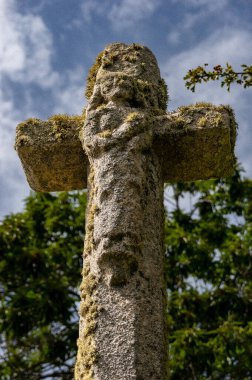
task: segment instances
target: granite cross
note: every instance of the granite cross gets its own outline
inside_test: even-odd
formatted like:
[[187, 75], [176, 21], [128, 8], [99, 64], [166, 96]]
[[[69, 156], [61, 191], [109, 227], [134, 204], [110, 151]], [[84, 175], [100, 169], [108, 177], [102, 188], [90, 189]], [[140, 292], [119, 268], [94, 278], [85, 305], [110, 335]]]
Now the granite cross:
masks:
[[166, 288], [164, 273], [163, 211], [163, 182], [205, 179], [230, 175], [234, 165], [235, 120], [231, 109], [226, 106], [216, 106], [206, 103], [180, 107], [176, 112], [167, 113], [167, 92], [165, 83], [161, 78], [155, 57], [148, 48], [136, 44], [130, 45], [116, 43], [108, 46], [98, 57], [89, 75], [87, 89], [88, 105], [84, 116], [73, 116], [59, 115], [51, 117], [48, 121], [29, 119], [17, 126], [16, 149], [22, 162], [30, 186], [36, 191], [57, 191], [89, 188], [89, 199], [86, 220], [83, 278], [81, 285], [80, 324], [75, 375], [75, 380], [165, 380], [167, 376], [167, 363]]

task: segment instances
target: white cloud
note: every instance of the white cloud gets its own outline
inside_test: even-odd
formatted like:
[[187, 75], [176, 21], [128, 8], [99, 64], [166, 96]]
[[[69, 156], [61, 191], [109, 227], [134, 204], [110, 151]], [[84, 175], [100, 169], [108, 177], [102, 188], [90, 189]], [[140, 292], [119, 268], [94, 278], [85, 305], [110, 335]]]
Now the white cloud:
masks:
[[166, 38], [168, 42], [174, 45], [176, 45], [181, 42], [182, 42], [182, 37], [185, 33], [188, 37], [188, 34], [192, 34], [193, 32], [193, 27], [197, 24], [198, 20], [203, 19], [207, 14], [206, 10], [190, 13], [185, 14], [184, 18], [183, 18], [182, 22], [177, 24], [174, 29], [169, 32]]
[[99, 14], [104, 12], [104, 6], [106, 5], [105, 2], [102, 2], [102, 3], [96, 0], [84, 0], [81, 6], [82, 13], [85, 21], [89, 23], [92, 19], [93, 14], [95, 13]]
[[[58, 81], [58, 74], [52, 69], [52, 61], [53, 43], [51, 34], [47, 28], [41, 17], [30, 14], [24, 14], [18, 13], [15, 0], [0, 0], [0, 23], [2, 30], [0, 37], [0, 47], [1, 51], [0, 68], [0, 73], [4, 86], [0, 95], [1, 112], [0, 139], [0, 198], [1, 202], [0, 209], [0, 218], [11, 210], [14, 212], [22, 208], [22, 199], [29, 194], [29, 188], [18, 157], [13, 147], [15, 138], [15, 128], [18, 123], [33, 114], [33, 100], [29, 95], [29, 84], [34, 83], [44, 89], [53, 89]], [[22, 85], [22, 107], [18, 111], [15, 101], [15, 88], [12, 83], [18, 83]]]
[[120, 31], [132, 27], [137, 22], [145, 19], [151, 16], [160, 5], [160, 0], [121, 0], [117, 2], [114, 2], [112, 6], [110, 0], [105, 0], [102, 2], [98, 0], [85, 0], [82, 4], [82, 12], [85, 22], [91, 22], [94, 15], [103, 15], [103, 17], [109, 20], [111, 27], [117, 31]]
[[1, 0], [0, 7], [0, 23], [4, 31], [0, 36], [0, 46], [2, 51], [0, 65], [0, 70], [1, 74], [6, 76], [14, 81], [28, 84], [32, 82], [37, 84], [44, 88], [50, 87], [54, 85], [58, 78], [57, 73], [53, 72], [51, 61], [53, 50], [53, 43], [51, 34], [40, 17], [29, 14], [24, 15], [17, 12], [16, 7], [16, 2], [13, 0]]
[[[17, 124], [31, 116], [35, 115], [33, 100], [30, 95], [28, 86], [23, 95], [25, 99], [24, 108], [19, 110], [16, 107], [11, 89], [6, 89], [6, 91], [0, 93], [0, 118], [1, 122], [0, 129], [0, 181], [1, 185], [0, 190], [0, 221], [9, 211], [16, 212], [21, 211], [23, 207], [23, 199], [29, 195], [30, 191], [24, 172], [17, 154], [14, 149], [15, 133], [15, 129]], [[51, 98], [53, 114], [58, 113], [77, 114], [81, 114], [83, 108], [86, 102], [84, 96], [85, 77], [83, 68], [78, 67], [73, 70], [62, 73], [58, 84], [52, 89]], [[36, 117], [41, 117], [38, 113]]]
[[29, 194], [29, 189], [19, 160], [17, 154], [14, 149], [15, 131], [15, 127], [19, 121], [19, 116], [11, 99], [3, 99], [2, 92], [0, 96], [1, 111], [0, 116], [1, 121], [0, 138], [1, 145], [0, 152], [0, 181], [1, 185], [0, 190], [0, 198], [1, 202], [0, 207], [0, 219], [9, 212], [10, 208], [14, 212], [20, 211], [22, 207], [22, 199]]
[[76, 68], [63, 74], [60, 80], [61, 85], [59, 87], [55, 88], [54, 95], [55, 102], [54, 113], [81, 114], [86, 101], [84, 94], [85, 82], [85, 71], [83, 67], [76, 67]]
[[226, 6], [228, 4], [229, 0], [210, 0], [212, 1], [206, 0], [173, 0], [173, 3], [182, 3], [186, 5], [188, 7], [198, 7], [202, 6], [213, 9], [214, 8], [218, 9], [224, 7], [222, 6]]
[[180, 41], [181, 33], [182, 32], [177, 29], [175, 30], [174, 30], [169, 33], [168, 32], [167, 38], [167, 42], [168, 40], [169, 44], [175, 45], [179, 43]]
[[113, 26], [116, 30], [120, 30], [131, 27], [133, 25], [137, 22], [151, 16], [154, 12], [160, 5], [160, 1], [156, 0], [157, 1], [149, 0], [123, 0], [117, 4], [113, 4], [112, 8], [108, 15], [109, 20], [111, 21]]
[[248, 31], [229, 28], [224, 28], [223, 30], [219, 30], [205, 40], [200, 43], [192, 49], [185, 50], [169, 59], [163, 65], [161, 69], [162, 73], [165, 78], [168, 85], [170, 96], [170, 108], [175, 109], [180, 105], [203, 101], [212, 102], [218, 104], [230, 104], [236, 113], [239, 124], [239, 131], [237, 147], [237, 154], [249, 174], [252, 175], [251, 165], [252, 159], [251, 141], [252, 139], [252, 130], [250, 124], [252, 117], [251, 101], [252, 102], [250, 89], [246, 90], [239, 86], [233, 86], [229, 94], [225, 88], [221, 88], [219, 83], [210, 83], [198, 85], [195, 94], [185, 88], [183, 77], [190, 68], [194, 68], [205, 63], [209, 63], [209, 68], [212, 65], [230, 63], [237, 69], [243, 63], [251, 64], [252, 60], [252, 42], [251, 35]]
[[[176, 45], [182, 41], [185, 34], [188, 38], [188, 35], [192, 35], [194, 32], [193, 28], [198, 25], [198, 23], [208, 19], [212, 17], [217, 18], [222, 15], [220, 11], [224, 12], [224, 8], [228, 5], [228, 0], [211, 0], [213, 1], [205, 0], [179, 0], [177, 1], [184, 4], [189, 8], [192, 8], [192, 10], [184, 13], [181, 22], [177, 23], [171, 31], [167, 35], [167, 42]], [[225, 16], [229, 15], [228, 7], [225, 10]], [[173, 0], [175, 3], [177, 0]]]

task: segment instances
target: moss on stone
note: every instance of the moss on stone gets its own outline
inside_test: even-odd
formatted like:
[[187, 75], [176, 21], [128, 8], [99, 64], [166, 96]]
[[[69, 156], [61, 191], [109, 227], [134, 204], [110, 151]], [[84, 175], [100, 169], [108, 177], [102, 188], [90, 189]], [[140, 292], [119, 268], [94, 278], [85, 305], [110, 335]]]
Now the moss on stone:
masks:
[[197, 126], [201, 128], [205, 127], [207, 125], [207, 121], [206, 117], [201, 117], [198, 121]]
[[131, 45], [130, 47], [129, 45], [129, 50], [132, 50], [128, 52], [130, 53], [124, 55], [122, 59], [129, 62], [134, 63], [139, 59], [140, 55], [139, 51], [133, 47], [133, 45]]
[[139, 118], [139, 113], [137, 112], [132, 112], [128, 114], [125, 120], [127, 122], [137, 121]]
[[[163, 313], [164, 335], [164, 340], [163, 345], [168, 348], [166, 361], [165, 362], [163, 368], [164, 366], [164, 379], [169, 379], [169, 359], [168, 361], [169, 355], [169, 348], [167, 343], [169, 339], [169, 324], [168, 317], [169, 319], [168, 306], [168, 297], [167, 290], [168, 276], [168, 272], [167, 268], [168, 262], [165, 253], [165, 247], [163, 244], [163, 264], [164, 272], [163, 270], [162, 289]], [[164, 231], [165, 225], [165, 212], [162, 214], [164, 215], [163, 222], [163, 243], [165, 240], [165, 229]]]
[[232, 108], [228, 105], [220, 105], [219, 108], [228, 112], [229, 116], [230, 128], [230, 137], [232, 149], [234, 149], [235, 144], [236, 140], [238, 125], [236, 121], [235, 114]]
[[85, 277], [90, 273], [90, 264], [89, 262], [85, 262], [84, 265], [82, 272], [82, 276], [86, 276]]
[[97, 277], [91, 272], [90, 264], [88, 260], [88, 257], [92, 250], [93, 246], [93, 239], [94, 219], [97, 208], [94, 202], [94, 196], [96, 191], [94, 187], [94, 171], [92, 166], [89, 175], [90, 194], [89, 197], [89, 205], [91, 205], [88, 210], [87, 221], [87, 229], [85, 241], [84, 254], [86, 258], [82, 274], [83, 274], [83, 279], [80, 288], [82, 301], [81, 302], [79, 311], [80, 317], [84, 319], [84, 329], [81, 331], [80, 336], [77, 342], [78, 348], [77, 358], [75, 366], [75, 379], [93, 380], [94, 378], [93, 366], [97, 359], [96, 347], [95, 345], [94, 334], [97, 324], [98, 309], [95, 296], [98, 283]]
[[93, 244], [93, 238], [94, 222], [95, 214], [97, 210], [97, 207], [93, 201], [95, 193], [94, 182], [94, 172], [93, 168], [91, 168], [88, 179], [89, 187], [90, 185], [89, 202], [90, 207], [89, 205], [87, 212], [86, 233], [84, 249], [84, 258], [86, 258], [92, 252]]
[[135, 50], [142, 50], [143, 48], [143, 46], [137, 43], [134, 43], [130, 46]]
[[51, 117], [46, 121], [35, 118], [30, 118], [25, 121], [21, 123], [17, 126], [15, 148], [25, 145], [39, 144], [39, 137], [44, 136], [44, 134], [51, 136], [57, 140], [62, 140], [72, 135], [77, 129], [77, 133], [83, 127], [85, 119], [85, 114], [79, 115], [70, 116], [65, 114], [58, 114]]
[[[138, 108], [150, 108], [155, 107], [166, 111], [168, 98], [167, 91], [167, 87], [163, 79], [158, 80], [158, 72], [156, 77], [152, 83], [148, 75], [144, 74], [146, 70], [146, 62], [141, 62], [141, 55], [144, 60], [145, 58], [146, 50], [143, 50], [143, 46], [137, 44], [127, 45], [117, 44], [110, 44], [103, 52], [101, 52], [98, 56], [94, 64], [90, 69], [87, 80], [86, 95], [88, 101], [92, 95], [98, 71], [102, 67], [106, 71], [102, 74], [106, 79], [106, 75], [115, 77], [116, 76], [121, 77], [121, 81], [127, 81], [124, 83], [119, 82], [112, 85], [117, 86], [124, 86], [125, 90], [127, 86], [129, 91], [125, 91], [125, 101], [130, 102], [130, 106]], [[133, 67], [137, 70], [141, 69], [142, 73], [139, 78], [129, 75], [124, 76], [122, 72], [119, 72], [117, 67], [114, 72], [109, 66], [113, 66], [116, 60], [132, 63]], [[131, 86], [134, 90], [132, 95]], [[119, 95], [118, 99], [122, 100]], [[135, 63], [138, 61], [139, 59], [139, 63]], [[153, 62], [153, 67], [155, 66]]]
[[99, 133], [98, 132], [98, 136], [102, 138], [108, 138], [112, 136], [112, 131], [108, 129], [103, 131]]
[[29, 145], [33, 142], [32, 141], [30, 137], [26, 135], [20, 134], [16, 139], [15, 148], [15, 150], [17, 146]]
[[41, 125], [41, 120], [37, 118], [29, 118], [23, 122], [19, 124], [19, 128], [21, 129], [22, 127], [33, 126], [37, 125]]
[[187, 115], [195, 111], [196, 110], [200, 112], [202, 109], [202, 112], [206, 113], [206, 111], [212, 111], [217, 110], [215, 111], [220, 111], [225, 109], [225, 106], [219, 105], [213, 105], [212, 103], [202, 102], [196, 102], [198, 103], [178, 107], [178, 109], [181, 113], [182, 114], [187, 114]]
[[33, 134], [34, 127], [42, 127], [44, 122], [37, 118], [29, 118], [23, 122], [18, 124], [16, 130], [16, 135], [15, 148], [16, 150], [18, 146], [28, 145], [33, 142], [31, 137]]
[[124, 61], [127, 61], [132, 63], [136, 62], [137, 59], [138, 58], [132, 55], [125, 55], [123, 58]]
[[97, 74], [100, 67], [102, 63], [102, 58], [104, 54], [104, 51], [103, 51], [99, 53], [94, 63], [90, 69], [87, 77], [87, 81], [85, 95], [88, 100], [91, 98], [96, 79]]
[[223, 126], [223, 119], [221, 115], [219, 114], [217, 115], [213, 118], [213, 124], [217, 127], [221, 126], [222, 124]]
[[159, 82], [159, 89], [158, 93], [159, 103], [159, 108], [165, 111], [166, 111], [168, 103], [168, 91], [166, 83], [164, 79], [162, 77]]
[[102, 103], [97, 106], [97, 110], [103, 109], [106, 108], [107, 104], [106, 103]]
[[141, 63], [142, 72], [145, 72], [146, 70], [146, 63], [142, 62]]
[[208, 108], [219, 107], [217, 106], [216, 106], [209, 102], [196, 102], [194, 106], [196, 108], [202, 108], [200, 107]]
[[97, 205], [93, 204], [92, 205], [89, 209], [88, 211], [87, 222], [87, 231], [93, 231], [94, 225], [94, 220], [95, 214], [97, 210]]
[[88, 239], [85, 241], [84, 254], [84, 258], [85, 258], [91, 253], [93, 246], [93, 244], [92, 239]]
[[186, 119], [184, 118], [185, 117], [179, 116], [173, 121], [173, 128], [180, 130], [185, 128], [186, 124]]
[[79, 312], [80, 317], [84, 318], [85, 322], [85, 326], [80, 337], [77, 342], [78, 348], [77, 360], [75, 367], [75, 378], [79, 380], [80, 378], [86, 379], [93, 380], [93, 366], [97, 359], [94, 337], [93, 335], [97, 325], [97, 321], [98, 309], [95, 300], [95, 296], [97, 284], [96, 278], [93, 274], [89, 274], [85, 276], [80, 287], [82, 299]]
[[49, 117], [48, 121], [51, 121], [55, 126], [60, 127], [65, 129], [70, 127], [73, 123], [75, 123], [79, 129], [83, 126], [83, 122], [85, 121], [85, 115], [84, 113], [81, 115], [76, 115], [58, 114], [54, 115], [50, 117]]
[[205, 111], [211, 109], [217, 108], [219, 107], [212, 105], [214, 104], [203, 102], [199, 102], [197, 103], [178, 107], [178, 109], [181, 113], [182, 115], [186, 114], [187, 115], [195, 111], [196, 110], [200, 111], [201, 108], [204, 112], [205, 114]]
[[[182, 106], [178, 108], [179, 111], [183, 117], [189, 117], [194, 114], [194, 112], [198, 110], [200, 112], [204, 115], [198, 120], [198, 125], [202, 127], [208, 122], [217, 127], [220, 127], [225, 124], [222, 113], [223, 111], [228, 113], [229, 117], [230, 137], [232, 149], [234, 149], [238, 127], [235, 118], [234, 111], [230, 106], [226, 105], [214, 105], [210, 103], [204, 102], [199, 102], [192, 105]], [[213, 111], [217, 111], [216, 112], [215, 116]]]
[[63, 139], [67, 137], [68, 133], [72, 128], [73, 124], [75, 124], [77, 130], [79, 130], [83, 127], [85, 119], [85, 115], [83, 113], [82, 115], [70, 116], [66, 114], [57, 114], [52, 116], [48, 118], [48, 123], [50, 123], [52, 127], [52, 132], [54, 136], [57, 140], [59, 139]]
[[[130, 102], [132, 107], [141, 108], [148, 108], [151, 113], [153, 108], [160, 109], [166, 111], [168, 99], [166, 83], [161, 79], [158, 84], [153, 83], [146, 80], [141, 79], [132, 77], [129, 77], [125, 79], [132, 84], [133, 92], [133, 97], [125, 100]], [[121, 85], [124, 80], [124, 76], [121, 76]], [[120, 82], [117, 83], [120, 84]]]

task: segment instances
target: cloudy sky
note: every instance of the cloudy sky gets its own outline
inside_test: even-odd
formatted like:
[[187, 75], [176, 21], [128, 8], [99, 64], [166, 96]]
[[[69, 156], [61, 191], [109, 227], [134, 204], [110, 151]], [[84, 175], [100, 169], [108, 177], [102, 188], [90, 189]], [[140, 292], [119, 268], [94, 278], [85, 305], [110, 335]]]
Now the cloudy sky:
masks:
[[194, 95], [184, 87], [183, 77], [187, 70], [207, 62], [211, 65], [230, 63], [237, 69], [241, 63], [252, 64], [252, 0], [0, 0], [0, 41], [1, 51], [0, 64], [1, 86], [0, 161], [0, 219], [6, 214], [22, 210], [24, 199], [30, 191], [17, 156], [13, 149], [15, 129], [16, 124], [30, 117], [46, 118], [55, 113], [79, 114], [85, 104], [84, 93], [85, 79], [89, 68], [97, 55], [110, 42], [140, 43], [148, 46], [157, 57], [162, 75], [168, 84], [170, 97], [169, 110], [174, 110], [180, 105], [203, 101], [219, 104], [230, 104], [235, 110], [239, 126], [239, 136], [236, 148], [236, 154], [246, 171], [246, 175], [252, 177], [252, 124], [252, 87], [246, 90], [234, 85], [229, 94], [216, 83], [210, 83], [199, 86]]

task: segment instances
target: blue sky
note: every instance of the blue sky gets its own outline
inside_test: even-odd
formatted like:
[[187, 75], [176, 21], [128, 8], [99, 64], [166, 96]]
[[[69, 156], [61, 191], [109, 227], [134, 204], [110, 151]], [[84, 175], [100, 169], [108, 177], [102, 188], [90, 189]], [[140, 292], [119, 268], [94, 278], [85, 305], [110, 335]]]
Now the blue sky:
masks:
[[246, 175], [252, 177], [252, 147], [251, 143], [252, 133], [252, 87], [246, 90], [234, 85], [229, 94], [216, 83], [209, 83], [197, 87], [195, 95], [185, 88], [183, 78], [187, 70], [207, 62], [211, 65], [230, 63], [237, 69], [241, 63], [252, 64], [252, 0], [76, 0], [0, 0], [0, 24], [2, 29], [0, 34], [1, 58], [0, 65], [1, 87], [0, 160], [0, 218], [9, 213], [22, 210], [24, 198], [29, 195], [30, 191], [17, 156], [13, 148], [16, 124], [31, 116], [45, 119], [55, 113], [80, 114], [85, 103], [84, 94], [85, 79], [89, 68], [97, 55], [107, 44], [113, 42], [140, 43], [149, 47], [157, 57], [161, 72], [168, 85], [170, 98], [168, 110], [174, 110], [180, 105], [204, 101], [212, 102], [216, 104], [229, 104], [234, 108], [239, 125], [239, 135], [236, 148], [238, 159], [246, 170]]

